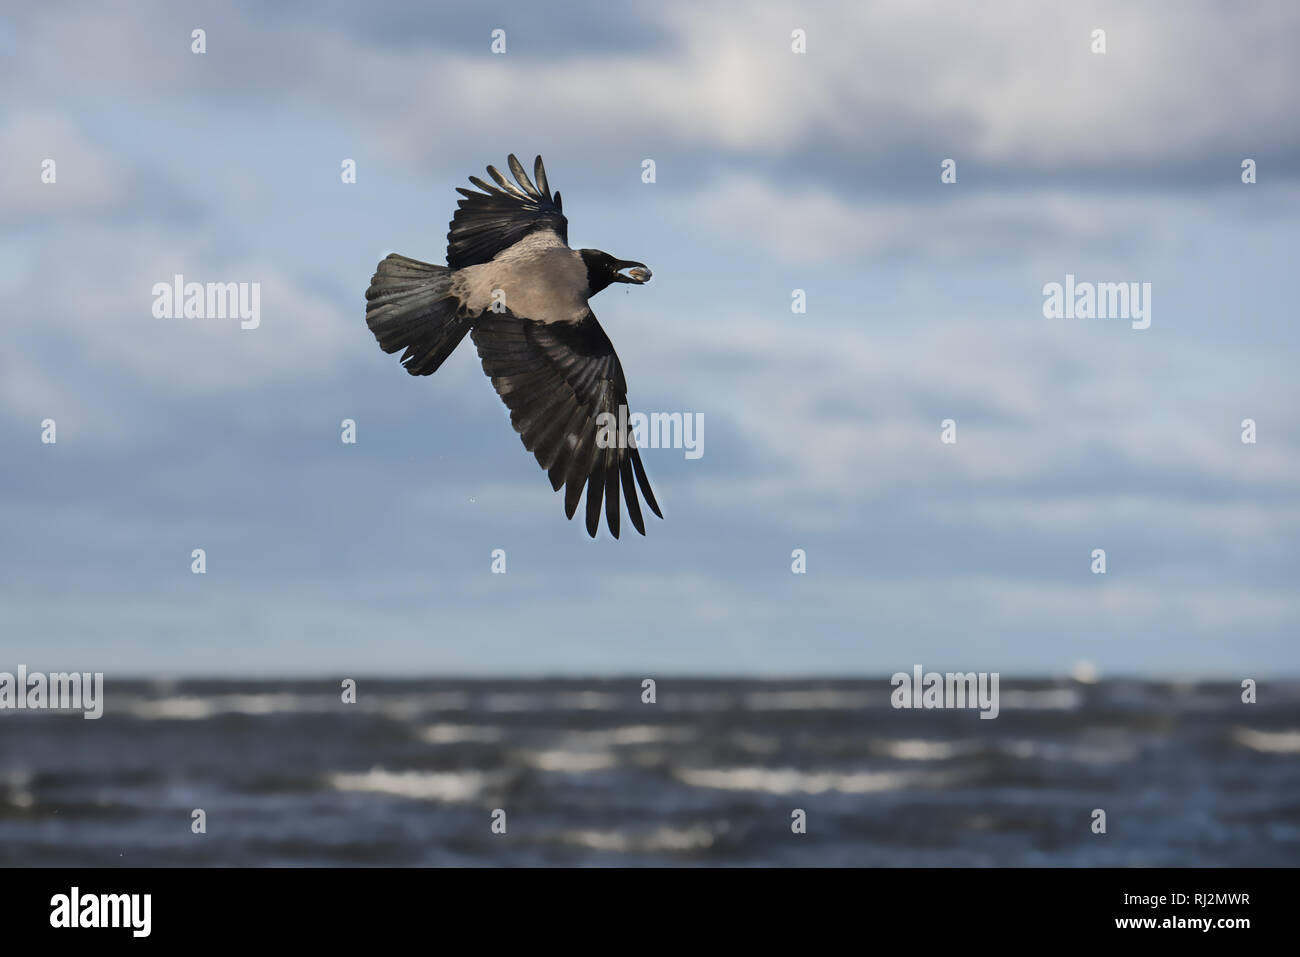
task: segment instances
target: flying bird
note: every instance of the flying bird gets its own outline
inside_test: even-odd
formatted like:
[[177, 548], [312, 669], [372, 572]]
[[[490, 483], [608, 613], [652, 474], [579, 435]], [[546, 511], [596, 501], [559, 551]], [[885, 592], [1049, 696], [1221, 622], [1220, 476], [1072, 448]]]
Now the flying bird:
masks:
[[612, 283], [645, 284], [652, 272], [644, 263], [618, 259], [598, 249], [570, 249], [560, 192], [551, 193], [541, 156], [534, 161], [535, 184], [513, 153], [507, 159], [514, 183], [492, 166], [486, 167], [495, 187], [474, 176], [468, 178], [478, 191], [458, 187], [461, 198], [447, 234], [446, 267], [391, 254], [380, 262], [367, 291], [366, 322], [386, 354], [405, 350], [400, 362], [411, 375], [432, 375], [469, 333], [492, 384], [509, 409], [512, 425], [549, 477], [554, 491], [565, 488], [565, 515], [571, 520], [586, 488], [586, 527], [591, 538], [597, 535], [603, 498], [607, 527], [616, 539], [620, 530], [619, 488], [634, 528], [646, 534], [636, 486], [655, 515], [662, 517], [626, 420], [627, 386], [615, 349], [590, 308], [589, 300]]

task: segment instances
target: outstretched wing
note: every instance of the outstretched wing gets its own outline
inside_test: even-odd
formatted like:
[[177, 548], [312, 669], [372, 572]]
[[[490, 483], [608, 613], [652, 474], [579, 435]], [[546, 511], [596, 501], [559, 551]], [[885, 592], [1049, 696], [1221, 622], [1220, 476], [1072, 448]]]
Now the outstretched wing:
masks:
[[[597, 534], [603, 497], [607, 524], [615, 539], [620, 532], [619, 485], [633, 526], [644, 536], [644, 523], [636, 489], [637, 484], [649, 508], [662, 519], [630, 430], [620, 437], [620, 406], [627, 407], [626, 384], [620, 362], [607, 335], [590, 312], [578, 323], [541, 323], [504, 313], [486, 312], [476, 322], [471, 333], [485, 372], [511, 412], [511, 420], [526, 447], [548, 473], [554, 490], [566, 485], [565, 510], [571, 520], [586, 485], [586, 530], [594, 538]], [[603, 431], [597, 416], [610, 412], [614, 423]]]
[[518, 184], [512, 183], [495, 168], [489, 165], [486, 170], [499, 186], [493, 186], [474, 176], [468, 179], [483, 192], [475, 192], [458, 186], [457, 191], [465, 197], [459, 201], [448, 234], [447, 265], [453, 269], [485, 263], [532, 232], [550, 229], [567, 245], [567, 219], [563, 216], [560, 193], [551, 195], [541, 157], [536, 157], [534, 171], [536, 185], [532, 182], [516, 157], [512, 153], [508, 158], [509, 166]]

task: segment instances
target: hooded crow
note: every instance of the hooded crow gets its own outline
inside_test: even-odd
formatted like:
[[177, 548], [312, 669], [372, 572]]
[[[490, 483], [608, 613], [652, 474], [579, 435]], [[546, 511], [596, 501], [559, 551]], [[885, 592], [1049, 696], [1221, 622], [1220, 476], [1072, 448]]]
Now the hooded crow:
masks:
[[619, 486], [633, 527], [645, 534], [637, 486], [652, 512], [662, 518], [633, 438], [619, 409], [627, 403], [625, 376], [613, 346], [588, 305], [590, 298], [613, 283], [645, 284], [652, 273], [642, 262], [620, 260], [598, 249], [569, 249], [560, 193], [551, 193], [540, 155], [534, 163], [535, 184], [513, 154], [507, 157], [514, 184], [491, 165], [486, 168], [496, 187], [472, 175], [469, 180], [479, 191], [457, 188], [463, 196], [450, 224], [445, 268], [393, 254], [380, 261], [367, 292], [366, 322], [386, 354], [405, 350], [401, 362], [410, 375], [432, 375], [469, 332], [485, 372], [510, 411], [511, 422], [550, 479], [554, 491], [565, 487], [565, 514], [571, 520], [586, 487], [586, 529], [594, 539], [599, 528], [602, 498], [609, 532], [618, 539], [620, 529]]

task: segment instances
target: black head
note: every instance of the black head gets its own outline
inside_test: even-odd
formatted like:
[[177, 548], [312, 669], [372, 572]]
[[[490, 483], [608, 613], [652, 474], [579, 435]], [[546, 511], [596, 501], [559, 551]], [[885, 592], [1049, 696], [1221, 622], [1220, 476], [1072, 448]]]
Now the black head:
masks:
[[592, 296], [614, 283], [644, 284], [651, 278], [652, 274], [650, 269], [641, 262], [619, 260], [602, 251], [593, 249], [583, 249], [579, 251], [586, 265], [588, 280], [588, 297]]

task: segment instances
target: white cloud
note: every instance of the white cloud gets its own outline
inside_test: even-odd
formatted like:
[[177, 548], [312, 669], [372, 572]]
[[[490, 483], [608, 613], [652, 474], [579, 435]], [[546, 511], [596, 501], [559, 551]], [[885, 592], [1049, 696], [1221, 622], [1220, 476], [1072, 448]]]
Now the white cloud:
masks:
[[[1233, 405], [1274, 411], [1300, 402], [1295, 385], [1241, 365], [1216, 363], [1213, 348], [1171, 341], [1156, 352], [1127, 347], [1090, 325], [1066, 327], [1032, 316], [1017, 321], [941, 322], [917, 330], [814, 323], [794, 315], [787, 321], [722, 320], [699, 326], [627, 322], [622, 336], [641, 364], [656, 371], [656, 391], [673, 395], [687, 408], [705, 410], [709, 440], [715, 448], [734, 429], [759, 461], [745, 476], [721, 476], [699, 468], [692, 488], [716, 508], [760, 509], [793, 527], [834, 525], [844, 505], [862, 505], [890, 494], [1004, 493], [1030, 483], [1066, 489], [1104, 460], [1120, 484], [1155, 477], [1222, 485], [1245, 497], [1261, 491], [1289, 494], [1300, 465], [1300, 450], [1291, 437], [1275, 434], [1266, 445], [1242, 446], [1237, 421], [1224, 414], [1225, 395]], [[1203, 388], [1190, 398], [1170, 391], [1165, 384], [1187, 375], [1197, 376]], [[951, 416], [959, 424], [957, 445], [940, 444], [940, 420]]]
[[[569, 134], [609, 143], [678, 145], [772, 155], [803, 154], [822, 145], [875, 164], [906, 146], [949, 144], [961, 159], [1036, 169], [1185, 161], [1189, 155], [1250, 150], [1295, 150], [1300, 138], [1292, 118], [1300, 65], [1292, 53], [1300, 37], [1300, 8], [1268, 4], [1241, 14], [1211, 2], [1053, 5], [1024, 0], [993, 5], [907, 0], [867, 5], [847, 0], [792, 12], [771, 5], [705, 4], [676, 0], [640, 12], [668, 32], [669, 43], [636, 51], [594, 49], [562, 56], [489, 55], [486, 44], [452, 53], [439, 38], [405, 37], [400, 47], [348, 32], [339, 24], [266, 20], [253, 8], [213, 12], [209, 53], [194, 57], [168, 5], [109, 12], [82, 7], [44, 11], [27, 26], [33, 47], [63, 54], [31, 62], [31, 82], [99, 88], [247, 93], [293, 100], [304, 95], [352, 113], [384, 148], [419, 164], [446, 162], [450, 129], [459, 149], [467, 131], [508, 124], [513, 139], [554, 143], [560, 121]], [[1090, 33], [1097, 25], [1107, 29], [1109, 53], [1089, 53]], [[790, 31], [797, 25], [808, 32], [808, 54], [790, 53]], [[515, 37], [516, 49], [545, 50], [547, 36]], [[569, 29], [557, 15], [554, 30]]]
[[[216, 251], [193, 232], [149, 222], [132, 225], [81, 224], [44, 238], [30, 274], [0, 288], [0, 307], [16, 319], [9, 325], [10, 348], [0, 354], [0, 410], [18, 420], [37, 420], [55, 409], [106, 437], [115, 435], [128, 403], [163, 395], [170, 399], [236, 393], [268, 386], [312, 383], [327, 379], [345, 363], [373, 357], [356, 351], [367, 335], [357, 312], [349, 313], [339, 303], [310, 289], [278, 267]], [[162, 319], [152, 316], [154, 283], [170, 283], [178, 272], [188, 281], [261, 283], [261, 319], [258, 328], [241, 329], [239, 319]]]
[[[126, 195], [129, 175], [120, 161], [92, 142], [65, 116], [49, 111], [19, 110], [0, 119], [0, 154], [10, 166], [0, 179], [0, 222], [47, 222], [53, 217], [91, 215], [113, 209], [121, 204]], [[55, 183], [41, 181], [45, 160], [54, 160]]]
[[669, 213], [683, 232], [704, 227], [725, 247], [742, 246], [760, 250], [775, 260], [798, 265], [862, 261], [881, 256], [911, 257], [913, 261], [1018, 261], [1049, 248], [1069, 251], [1070, 256], [1129, 260], [1137, 249], [1149, 257], [1154, 249], [1175, 247], [1192, 230], [1254, 229], [1271, 211], [1300, 209], [1300, 188], [1281, 185], [1264, 198], [1221, 193], [1190, 206], [1184, 196], [1119, 191], [1074, 193], [1061, 189], [939, 187], [936, 162], [935, 191], [928, 197], [854, 198], [817, 184], [783, 185], [739, 170], [670, 200]]

